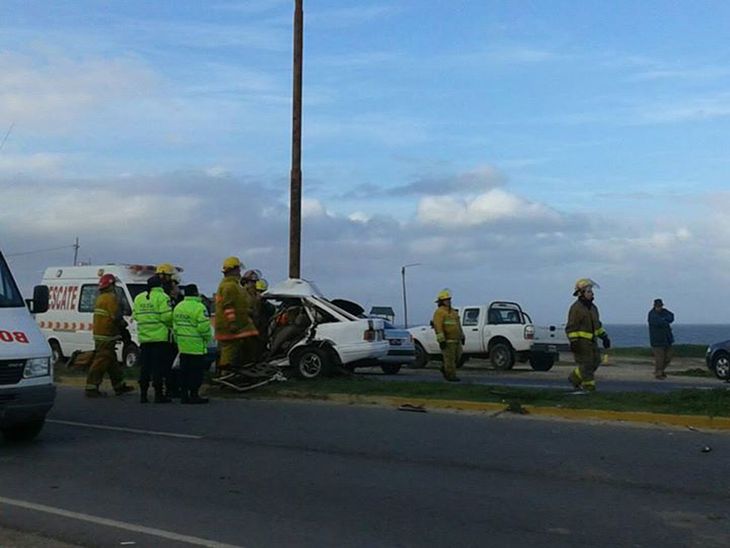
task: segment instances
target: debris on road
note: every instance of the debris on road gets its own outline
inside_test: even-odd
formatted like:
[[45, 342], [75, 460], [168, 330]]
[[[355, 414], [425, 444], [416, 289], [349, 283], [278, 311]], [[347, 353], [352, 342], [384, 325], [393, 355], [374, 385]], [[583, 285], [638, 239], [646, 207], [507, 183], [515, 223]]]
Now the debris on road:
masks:
[[422, 405], [405, 404], [401, 405], [397, 408], [400, 411], [406, 411], [413, 412], [426, 413], [427, 411]]

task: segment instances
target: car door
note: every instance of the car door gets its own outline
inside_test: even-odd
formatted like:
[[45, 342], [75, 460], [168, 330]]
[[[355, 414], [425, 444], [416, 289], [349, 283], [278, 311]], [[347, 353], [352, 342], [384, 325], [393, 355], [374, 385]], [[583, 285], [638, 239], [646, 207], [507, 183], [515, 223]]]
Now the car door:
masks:
[[462, 327], [465, 337], [465, 342], [463, 351], [466, 353], [479, 353], [483, 351], [482, 335], [480, 326], [482, 322], [482, 309], [479, 307], [466, 307], [462, 313]]

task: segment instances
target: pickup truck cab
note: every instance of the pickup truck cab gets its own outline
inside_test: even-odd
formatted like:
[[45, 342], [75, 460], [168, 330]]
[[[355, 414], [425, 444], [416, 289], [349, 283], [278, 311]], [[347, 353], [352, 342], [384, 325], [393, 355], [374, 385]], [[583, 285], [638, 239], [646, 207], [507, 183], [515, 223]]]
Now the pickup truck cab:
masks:
[[53, 383], [53, 373], [50, 348], [30, 313], [44, 312], [49, 303], [49, 292], [46, 286], [35, 286], [32, 300], [24, 301], [7, 264], [0, 252], [0, 430], [7, 441], [28, 441], [38, 435], [43, 427], [46, 416], [55, 401], [56, 389]]
[[[532, 352], [535, 330], [527, 315], [516, 302], [495, 301], [488, 305], [463, 306], [458, 309], [465, 338], [461, 365], [471, 358], [480, 358], [489, 359], [493, 367], [500, 370], [512, 369], [516, 361], [525, 362], [530, 360], [532, 367], [537, 369], [533, 361], [537, 362]], [[441, 352], [432, 326], [421, 326], [409, 329], [414, 339], [416, 350], [416, 360], [415, 367], [424, 367], [431, 358], [441, 358]]]

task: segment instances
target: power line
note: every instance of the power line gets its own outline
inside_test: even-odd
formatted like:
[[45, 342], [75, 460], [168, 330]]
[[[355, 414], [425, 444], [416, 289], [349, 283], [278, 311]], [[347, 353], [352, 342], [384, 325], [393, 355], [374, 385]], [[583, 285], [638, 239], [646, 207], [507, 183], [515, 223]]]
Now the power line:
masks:
[[13, 121], [7, 131], [1, 143], [0, 144], [0, 151], [2, 150], [13, 128], [15, 124], [15, 122]]
[[54, 251], [72, 248], [76, 248], [76, 245], [66, 245], [62, 246], [31, 251], [23, 252], [16, 253], [6, 254], [7, 257], [15, 257]]

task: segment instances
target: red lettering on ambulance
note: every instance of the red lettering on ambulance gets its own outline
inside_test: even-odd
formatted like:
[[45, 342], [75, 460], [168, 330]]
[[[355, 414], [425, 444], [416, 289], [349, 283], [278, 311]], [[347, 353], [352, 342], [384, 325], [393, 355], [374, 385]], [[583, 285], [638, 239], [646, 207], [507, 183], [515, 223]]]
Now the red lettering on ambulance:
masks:
[[13, 341], [13, 337], [11, 333], [7, 331], [3, 330], [0, 330], [0, 339], [4, 342], [11, 342]]
[[27, 336], [24, 332], [15, 331], [14, 333], [13, 331], [13, 335], [16, 341], [20, 343], [27, 344], [29, 343]]

